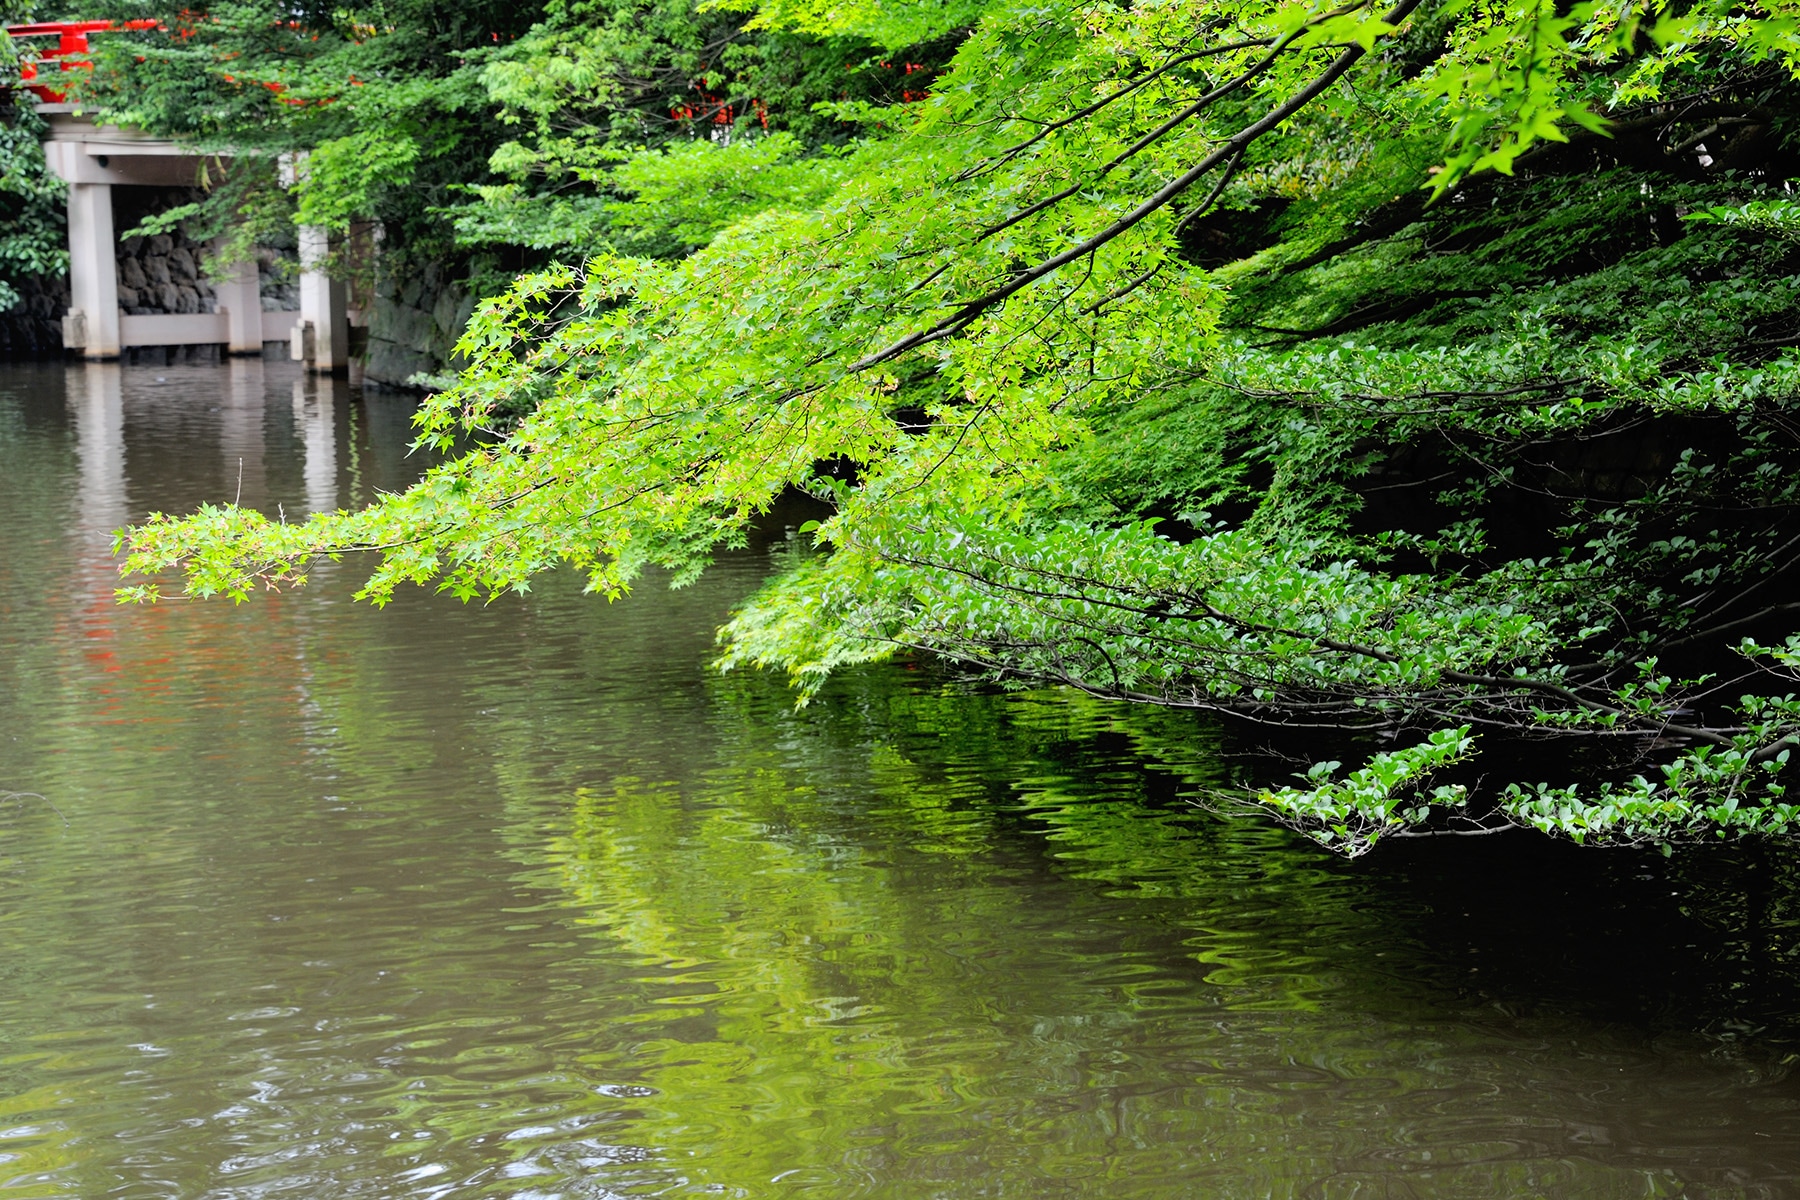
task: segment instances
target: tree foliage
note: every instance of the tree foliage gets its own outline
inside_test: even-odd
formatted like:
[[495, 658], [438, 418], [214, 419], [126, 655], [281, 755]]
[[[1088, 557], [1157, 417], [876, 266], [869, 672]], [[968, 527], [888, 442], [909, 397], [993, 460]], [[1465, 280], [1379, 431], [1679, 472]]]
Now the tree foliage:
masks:
[[[0, 313], [14, 308], [22, 301], [20, 286], [35, 277], [59, 277], [67, 273], [65, 188], [49, 171], [40, 146], [43, 125], [28, 94], [16, 89], [22, 67], [20, 48], [10, 36], [0, 40], [0, 90]], [[0, 24], [24, 23], [33, 19], [35, 6], [30, 0], [0, 0]]]
[[[856, 128], [813, 113], [816, 101], [881, 101], [897, 71], [865, 36], [807, 37], [746, 29], [750, 15], [649, 0], [561, 0], [447, 5], [395, 0], [345, 6], [246, 0], [197, 8], [129, 0], [98, 0], [79, 15], [159, 21], [157, 28], [113, 31], [93, 39], [96, 71], [70, 78], [75, 99], [112, 119], [223, 152], [207, 182], [214, 190], [200, 222], [210, 232], [267, 233], [295, 221], [339, 231], [373, 220], [387, 231], [389, 251], [423, 261], [469, 257], [530, 262], [532, 250], [584, 255], [613, 245], [634, 254], [678, 255], [703, 242], [722, 222], [775, 199], [815, 197], [819, 172], [797, 162], [796, 147], [821, 150], [845, 141]], [[751, 130], [798, 138], [750, 174], [768, 185], [715, 196], [707, 214], [671, 222], [650, 220], [630, 202], [667, 193], [689, 168], [715, 192], [727, 164], [693, 156], [694, 141], [723, 144]], [[293, 151], [306, 154], [305, 168], [284, 178], [273, 160]], [[668, 163], [654, 158], [660, 147], [676, 151]]]
[[[1527, 825], [1597, 843], [1787, 832], [1782, 774], [1800, 722], [1782, 673], [1792, 666], [1796, 388], [1800, 267], [1787, 197], [1799, 27], [1782, 6], [1275, 2], [1220, 0], [983, 5], [765, 4], [751, 12], [590, 10], [578, 37], [561, 9], [479, 67], [515, 136], [496, 149], [462, 232], [584, 255], [528, 273], [483, 307], [460, 348], [473, 365], [419, 414], [423, 441], [452, 453], [417, 486], [366, 509], [289, 525], [225, 506], [131, 530], [129, 566], [206, 596], [297, 585], [318, 557], [375, 550], [369, 599], [411, 581], [471, 597], [527, 587], [535, 572], [570, 563], [611, 596], [652, 563], [689, 579], [783, 495], [803, 490], [829, 506], [803, 553], [727, 628], [723, 664], [786, 668], [804, 692], [837, 667], [916, 647], [1006, 681], [1055, 681], [1100, 694], [1346, 733], [1367, 761], [1341, 780], [1329, 764], [1261, 802], [1334, 848], [1358, 853], [1388, 834]], [[848, 91], [765, 133], [759, 108], [779, 77], [841, 75], [850, 44], [929, 79], [881, 102]], [[1535, 783], [1481, 746], [1525, 738], [1583, 747], [1566, 783]], [[698, 70], [713, 121], [669, 103], [673, 78]], [[1429, 769], [1468, 775], [1425, 789]]]
[[0, 95], [0, 203], [0, 312], [13, 308], [21, 300], [17, 284], [29, 277], [60, 276], [67, 272], [65, 188], [49, 171], [40, 148], [41, 121], [32, 107], [10, 93]]

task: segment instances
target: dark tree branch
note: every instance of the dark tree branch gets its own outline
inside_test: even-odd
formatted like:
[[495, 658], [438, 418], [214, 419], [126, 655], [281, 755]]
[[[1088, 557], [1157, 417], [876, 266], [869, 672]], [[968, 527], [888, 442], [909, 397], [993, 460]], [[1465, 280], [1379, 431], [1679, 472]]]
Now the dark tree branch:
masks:
[[1147, 85], [1176, 67], [1211, 57], [1271, 44], [1271, 40], [1266, 38], [1228, 44], [1179, 55], [1114, 92], [1086, 106], [1067, 117], [1046, 124], [1030, 138], [997, 152], [953, 177], [952, 183], [964, 182], [1008, 161], [1053, 133], [1089, 117]]
[[[952, 315], [907, 336], [850, 364], [846, 371], [852, 374], [867, 370], [912, 349], [957, 332], [985, 312], [1062, 267], [1100, 249], [1176, 199], [1191, 186], [1300, 111], [1347, 73], [1367, 52], [1359, 45], [1346, 48], [1325, 71], [1265, 116], [1231, 137], [1219, 148], [1134, 208], [1131, 212], [1074, 247], [1048, 259], [1006, 283], [959, 305]], [[1382, 18], [1388, 25], [1399, 25], [1422, 0], [1402, 0]]]

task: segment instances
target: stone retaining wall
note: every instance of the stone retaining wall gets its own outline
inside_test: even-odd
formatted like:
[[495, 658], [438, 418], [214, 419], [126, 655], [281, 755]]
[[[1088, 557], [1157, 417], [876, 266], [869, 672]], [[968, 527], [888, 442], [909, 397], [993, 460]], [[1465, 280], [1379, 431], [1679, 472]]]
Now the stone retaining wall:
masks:
[[119, 308], [122, 313], [136, 315], [212, 313], [218, 311], [214, 290], [201, 274], [206, 248], [178, 232], [123, 239], [117, 254]]
[[365, 381], [392, 387], [419, 386], [412, 381], [417, 375], [439, 375], [457, 368], [451, 350], [479, 302], [440, 264], [429, 264], [420, 270], [397, 275], [384, 272], [377, 279], [369, 321]]
[[[116, 248], [118, 302], [121, 313], [136, 315], [216, 313], [217, 299], [202, 273], [206, 248], [178, 228], [163, 234], [122, 238]], [[145, 218], [200, 199], [196, 189], [114, 185], [115, 225], [121, 233], [139, 225]]]
[[12, 281], [21, 299], [12, 309], [0, 314], [0, 361], [54, 360], [63, 358], [61, 317], [69, 307], [69, 291], [67, 277], [42, 277], [34, 276]]
[[297, 253], [291, 250], [281, 250], [259, 246], [256, 251], [261, 309], [268, 312], [296, 311], [300, 308], [298, 275], [299, 267]]

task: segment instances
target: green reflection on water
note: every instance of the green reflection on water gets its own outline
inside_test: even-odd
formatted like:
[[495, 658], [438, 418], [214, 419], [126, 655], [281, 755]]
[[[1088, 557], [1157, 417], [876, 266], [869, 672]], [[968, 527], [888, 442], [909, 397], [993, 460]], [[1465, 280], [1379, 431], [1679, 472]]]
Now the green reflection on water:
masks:
[[[1472, 1116], [1493, 1085], [1466, 1078], [1468, 1068], [1494, 1073], [1522, 1049], [1504, 1030], [1404, 1028], [1407, 987], [1370, 991], [1343, 951], [1381, 938], [1357, 905], [1367, 894], [1331, 864], [1266, 826], [1228, 826], [1179, 805], [1156, 804], [1139, 756], [1154, 747], [1177, 789], [1219, 779], [1209, 736], [1190, 719], [1051, 694], [998, 697], [916, 689], [874, 673], [840, 690], [834, 709], [808, 720], [752, 704], [728, 737], [729, 759], [686, 786], [629, 779], [579, 791], [567, 833], [549, 843], [561, 881], [597, 926], [654, 972], [665, 1011], [644, 1019], [644, 1037], [595, 1065], [650, 1087], [632, 1134], [678, 1160], [688, 1188], [746, 1194], [1266, 1196], [1306, 1187], [1311, 1194], [1550, 1195], [1677, 1195], [1682, 1187], [1653, 1166], [1622, 1171], [1551, 1153], [1539, 1141], [1554, 1124], [1518, 1115], [1478, 1134]], [[1370, 1158], [1369, 1119], [1385, 1119], [1397, 1144]], [[1455, 1134], [1429, 1128], [1448, 1109]]]

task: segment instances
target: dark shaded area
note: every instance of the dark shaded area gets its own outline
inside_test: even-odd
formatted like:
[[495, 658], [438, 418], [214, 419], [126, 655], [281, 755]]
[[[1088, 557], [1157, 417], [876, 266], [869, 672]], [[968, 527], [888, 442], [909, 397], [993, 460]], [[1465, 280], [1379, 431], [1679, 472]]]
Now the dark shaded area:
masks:
[[65, 356], [62, 340], [61, 317], [69, 307], [68, 279], [28, 276], [11, 282], [21, 295], [20, 303], [10, 310], [0, 314], [0, 361], [15, 362], [57, 360]]
[[1178, 254], [1192, 265], [1208, 269], [1214, 269], [1245, 258], [1274, 245], [1280, 240], [1280, 219], [1292, 204], [1290, 199], [1282, 197], [1263, 197], [1244, 209], [1217, 209], [1181, 226], [1177, 242]]

